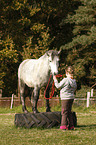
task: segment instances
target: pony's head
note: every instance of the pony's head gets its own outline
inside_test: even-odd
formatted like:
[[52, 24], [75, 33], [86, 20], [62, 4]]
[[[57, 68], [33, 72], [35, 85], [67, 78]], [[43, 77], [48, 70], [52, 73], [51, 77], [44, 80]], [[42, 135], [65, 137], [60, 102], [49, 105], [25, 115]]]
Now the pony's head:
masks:
[[55, 50], [50, 50], [46, 52], [47, 56], [48, 56], [49, 64], [49, 65], [51, 69], [51, 73], [54, 75], [58, 74], [59, 60], [59, 56], [60, 50], [59, 52]]

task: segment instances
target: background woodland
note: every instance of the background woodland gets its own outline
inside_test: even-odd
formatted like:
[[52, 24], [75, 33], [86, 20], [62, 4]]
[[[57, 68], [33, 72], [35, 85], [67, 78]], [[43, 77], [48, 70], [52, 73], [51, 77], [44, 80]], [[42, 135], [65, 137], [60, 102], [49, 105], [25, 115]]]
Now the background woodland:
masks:
[[96, 0], [37, 0], [0, 0], [0, 88], [3, 89], [3, 96], [11, 96], [12, 93], [17, 93], [18, 83], [18, 79], [17, 74], [19, 65], [24, 59], [31, 58], [38, 58], [44, 54], [48, 50], [54, 49], [61, 50], [60, 59], [60, 68], [59, 72], [64, 75], [66, 65], [70, 65], [74, 66], [75, 70], [75, 76], [77, 80], [78, 84], [90, 86], [94, 85], [96, 81]]

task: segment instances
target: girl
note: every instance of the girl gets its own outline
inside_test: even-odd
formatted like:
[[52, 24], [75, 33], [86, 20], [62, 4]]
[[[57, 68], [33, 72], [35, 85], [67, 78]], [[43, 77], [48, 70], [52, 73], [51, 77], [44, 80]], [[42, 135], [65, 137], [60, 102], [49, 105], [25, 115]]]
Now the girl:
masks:
[[[70, 65], [69, 68], [68, 66], [66, 70], [65, 70], [67, 78], [62, 79], [59, 84], [56, 78], [56, 76], [53, 76], [54, 81], [56, 88], [61, 88], [60, 93], [61, 102], [62, 110], [61, 114], [62, 114], [61, 124], [60, 129], [67, 130], [67, 129], [74, 130], [73, 119], [71, 109], [72, 109], [72, 105], [74, 100], [74, 94], [76, 90], [77, 86], [76, 81], [73, 77], [74, 71], [72, 67]], [[69, 124], [69, 126], [66, 125]]]

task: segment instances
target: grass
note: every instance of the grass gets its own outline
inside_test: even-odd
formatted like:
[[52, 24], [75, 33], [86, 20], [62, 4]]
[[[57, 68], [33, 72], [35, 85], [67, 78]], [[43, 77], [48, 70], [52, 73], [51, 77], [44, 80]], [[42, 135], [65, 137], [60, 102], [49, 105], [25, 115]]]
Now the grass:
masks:
[[[56, 127], [49, 129], [42, 129], [34, 128], [30, 129], [20, 128], [15, 127], [14, 122], [15, 113], [22, 113], [22, 107], [20, 106], [18, 107], [14, 107], [13, 109], [5, 108], [0, 108], [0, 145], [40, 145], [78, 145], [76, 144], [81, 145], [95, 145], [96, 143], [96, 107], [94, 106], [93, 106], [89, 108], [79, 107], [73, 106], [73, 112], [74, 110], [77, 114], [77, 119], [78, 125], [75, 129], [74, 131], [65, 131], [65, 132]], [[56, 107], [52, 108], [52, 111], [60, 111], [62, 107], [58, 106], [54, 106]], [[45, 108], [39, 108], [39, 111], [43, 112], [44, 110], [45, 112]], [[31, 108], [27, 108], [29, 109], [30, 112], [31, 110]]]

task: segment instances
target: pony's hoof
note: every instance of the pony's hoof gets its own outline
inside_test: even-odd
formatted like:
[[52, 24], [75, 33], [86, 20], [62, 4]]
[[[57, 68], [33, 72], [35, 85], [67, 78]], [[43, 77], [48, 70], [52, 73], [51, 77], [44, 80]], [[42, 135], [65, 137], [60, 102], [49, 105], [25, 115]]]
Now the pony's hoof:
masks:
[[34, 115], [36, 113], [40, 113], [37, 109], [35, 110], [33, 110]]
[[23, 105], [22, 109], [24, 113], [29, 113], [25, 105], [24, 107]]
[[27, 110], [25, 110], [24, 113], [29, 113], [29, 111]]
[[48, 108], [47, 107], [46, 112], [51, 112], [50, 108]]

